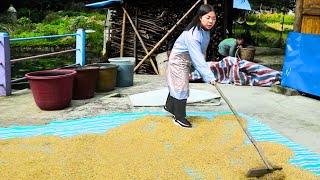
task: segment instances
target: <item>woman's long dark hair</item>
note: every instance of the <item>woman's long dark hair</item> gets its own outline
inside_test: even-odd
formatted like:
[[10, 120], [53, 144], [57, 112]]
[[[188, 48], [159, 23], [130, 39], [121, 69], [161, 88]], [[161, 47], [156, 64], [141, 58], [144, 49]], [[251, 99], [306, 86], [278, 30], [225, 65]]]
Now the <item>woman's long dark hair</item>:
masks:
[[204, 4], [200, 6], [195, 17], [193, 19], [188, 25], [185, 29], [185, 31], [191, 30], [190, 29], [195, 27], [199, 28], [201, 27], [201, 23], [200, 18], [204, 15], [212, 11], [215, 12], [213, 6], [208, 4]]

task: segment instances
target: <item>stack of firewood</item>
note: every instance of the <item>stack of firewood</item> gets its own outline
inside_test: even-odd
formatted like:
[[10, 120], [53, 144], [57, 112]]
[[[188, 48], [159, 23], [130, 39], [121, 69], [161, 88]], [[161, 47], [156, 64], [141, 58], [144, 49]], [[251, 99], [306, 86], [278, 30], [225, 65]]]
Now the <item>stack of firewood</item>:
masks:
[[[160, 0], [156, 1], [149, 0], [137, 3], [128, 1], [125, 7], [128, 13], [135, 24], [142, 39], [149, 52], [159, 41], [177, 22], [189, 9], [196, 1], [187, 0], [185, 1], [162, 1]], [[131, 25], [126, 18], [126, 23], [124, 37], [125, 39], [124, 43], [123, 56], [137, 57], [137, 63], [143, 59], [146, 54]], [[112, 28], [110, 57], [119, 57], [120, 53], [121, 36], [123, 17], [123, 12], [120, 8], [113, 12], [111, 18]], [[213, 1], [218, 15], [218, 19], [216, 27], [212, 32], [212, 39], [207, 52], [208, 60], [212, 60], [216, 55], [217, 43], [220, 42], [223, 37], [222, 18], [222, 8], [219, 8], [219, 2], [221, 6], [223, 0]], [[157, 54], [166, 51], [171, 47], [176, 39], [191, 20], [196, 11], [195, 9], [189, 16], [184, 19], [156, 50], [151, 57], [156, 65], [155, 56]], [[154, 74], [154, 71], [148, 58], [136, 72], [140, 74]]]

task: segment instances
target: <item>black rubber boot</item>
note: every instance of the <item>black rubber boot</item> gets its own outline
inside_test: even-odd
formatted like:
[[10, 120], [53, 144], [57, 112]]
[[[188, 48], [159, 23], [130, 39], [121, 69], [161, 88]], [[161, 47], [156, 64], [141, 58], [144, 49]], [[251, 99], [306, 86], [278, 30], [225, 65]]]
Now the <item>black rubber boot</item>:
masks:
[[175, 124], [177, 124], [181, 126], [182, 127], [192, 128], [192, 124], [185, 118], [186, 116], [186, 105], [187, 99], [185, 99], [179, 100], [174, 98], [174, 116], [175, 114], [174, 120]]
[[165, 106], [164, 105], [164, 110], [171, 114], [173, 117], [174, 115], [174, 103], [175, 99], [171, 96], [170, 95], [169, 93], [167, 99]]
[[192, 126], [192, 125], [186, 118], [182, 119], [175, 119], [174, 117], [174, 123], [177, 125], [182, 126], [180, 127], [191, 128]]

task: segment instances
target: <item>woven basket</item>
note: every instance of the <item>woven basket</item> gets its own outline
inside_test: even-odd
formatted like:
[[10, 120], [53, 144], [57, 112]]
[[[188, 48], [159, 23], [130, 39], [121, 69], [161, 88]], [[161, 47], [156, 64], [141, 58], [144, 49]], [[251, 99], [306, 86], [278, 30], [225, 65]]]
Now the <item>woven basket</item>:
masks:
[[245, 48], [240, 48], [239, 51], [240, 58], [245, 60], [252, 61], [254, 60], [255, 50], [256, 49], [252, 47], [249, 47]]

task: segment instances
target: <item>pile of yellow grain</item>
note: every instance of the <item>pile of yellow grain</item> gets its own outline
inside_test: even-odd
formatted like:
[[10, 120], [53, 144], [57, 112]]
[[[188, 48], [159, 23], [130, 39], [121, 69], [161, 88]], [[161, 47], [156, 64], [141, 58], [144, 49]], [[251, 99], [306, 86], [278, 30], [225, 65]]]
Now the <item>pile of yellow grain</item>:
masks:
[[[186, 129], [174, 125], [169, 117], [157, 116], [149, 116], [113, 129], [104, 134], [98, 135], [83, 135], [70, 138], [48, 137], [40, 137], [4, 140], [0, 140], [0, 179], [245, 179], [245, 175], [250, 168], [263, 167], [262, 162], [251, 144], [244, 145], [244, 135], [233, 116], [226, 115], [217, 117], [213, 122], [201, 117], [189, 117], [193, 125], [193, 129]], [[274, 164], [283, 167], [282, 171], [267, 175], [262, 179], [315, 179], [320, 178], [289, 164], [288, 160], [293, 154], [290, 150], [281, 145], [272, 143], [260, 143], [268, 159]]]

